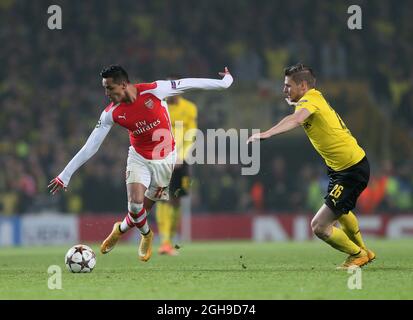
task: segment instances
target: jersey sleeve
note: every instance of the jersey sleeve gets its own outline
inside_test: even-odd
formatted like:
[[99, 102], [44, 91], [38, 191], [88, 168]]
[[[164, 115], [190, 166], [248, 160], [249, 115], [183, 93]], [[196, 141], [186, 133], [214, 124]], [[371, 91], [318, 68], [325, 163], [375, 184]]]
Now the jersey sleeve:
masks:
[[233, 81], [233, 77], [229, 74], [226, 74], [223, 79], [217, 79], [195, 78], [187, 78], [175, 80], [162, 80], [156, 81], [157, 87], [153, 90], [153, 94], [157, 96], [161, 100], [171, 96], [179, 95], [189, 91], [200, 89], [203, 90], [221, 90], [230, 87]]
[[317, 106], [312, 103], [308, 100], [307, 99], [303, 99], [303, 100], [298, 101], [295, 106], [295, 111], [297, 111], [304, 108], [306, 109], [312, 114], [318, 111], [318, 110]]
[[98, 150], [112, 127], [114, 123], [112, 115], [112, 111], [107, 111], [103, 111], [99, 120], [95, 128], [90, 135], [88, 139], [84, 145], [79, 151], [72, 159], [58, 176], [63, 182], [65, 186], [67, 186], [74, 172], [94, 155]]

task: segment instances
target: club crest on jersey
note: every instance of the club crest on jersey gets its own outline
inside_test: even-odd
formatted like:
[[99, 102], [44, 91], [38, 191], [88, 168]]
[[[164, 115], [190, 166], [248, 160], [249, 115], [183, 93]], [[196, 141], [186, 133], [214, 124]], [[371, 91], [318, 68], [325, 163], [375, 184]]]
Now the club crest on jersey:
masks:
[[147, 99], [144, 103], [147, 108], [152, 109], [154, 105], [154, 103], [152, 99]]
[[119, 120], [120, 119], [122, 119], [126, 120], [126, 113], [122, 114], [124, 115], [118, 115]]
[[308, 130], [309, 129], [310, 129], [312, 125], [308, 122], [304, 122], [303, 127]]

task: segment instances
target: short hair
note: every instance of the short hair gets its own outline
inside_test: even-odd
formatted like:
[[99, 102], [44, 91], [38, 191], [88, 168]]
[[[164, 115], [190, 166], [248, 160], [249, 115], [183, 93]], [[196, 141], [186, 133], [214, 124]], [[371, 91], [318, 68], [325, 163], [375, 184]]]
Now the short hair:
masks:
[[127, 72], [120, 66], [118, 65], [112, 65], [108, 67], [106, 67], [102, 70], [100, 74], [102, 78], [112, 78], [114, 82], [118, 84], [122, 83], [122, 81], [126, 81], [128, 83], [130, 82], [128, 76]]
[[316, 78], [312, 69], [312, 68], [309, 67], [301, 63], [299, 63], [292, 66], [287, 67], [285, 70], [285, 76], [290, 76], [293, 81], [298, 84], [299, 84], [305, 80], [310, 88], [315, 88]]

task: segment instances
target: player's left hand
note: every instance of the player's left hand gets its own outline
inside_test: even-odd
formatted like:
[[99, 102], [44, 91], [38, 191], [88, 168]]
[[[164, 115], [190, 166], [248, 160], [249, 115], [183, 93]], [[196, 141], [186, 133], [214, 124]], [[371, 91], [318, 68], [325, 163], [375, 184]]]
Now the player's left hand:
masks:
[[228, 67], [225, 67], [224, 70], [224, 72], [219, 72], [219, 75], [222, 77], [224, 77], [228, 74], [230, 74]]
[[58, 177], [57, 177], [53, 179], [49, 182], [48, 188], [50, 189], [50, 193], [54, 194], [53, 195], [60, 191], [61, 189], [65, 189], [63, 190], [67, 191], [67, 189], [64, 184], [62, 180]]

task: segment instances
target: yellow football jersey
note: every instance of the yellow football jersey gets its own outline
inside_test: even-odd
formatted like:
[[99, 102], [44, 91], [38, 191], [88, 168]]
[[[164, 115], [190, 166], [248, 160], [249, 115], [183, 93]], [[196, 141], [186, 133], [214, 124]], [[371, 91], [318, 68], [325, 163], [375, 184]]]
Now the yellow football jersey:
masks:
[[314, 89], [310, 89], [300, 100], [296, 105], [296, 111], [302, 108], [306, 108], [311, 114], [302, 125], [309, 139], [316, 150], [322, 157], [325, 161], [327, 165], [336, 171], [340, 171], [350, 167], [360, 161], [365, 156], [365, 152], [359, 145], [336, 111], [331, 107], [320, 92]]
[[179, 96], [177, 104], [168, 103], [168, 107], [171, 120], [172, 130], [174, 135], [175, 141], [175, 146], [177, 153], [179, 159], [185, 159], [189, 151], [195, 140], [196, 136], [194, 130], [190, 133], [188, 133], [188, 130], [197, 128], [197, 106], [190, 101]]

